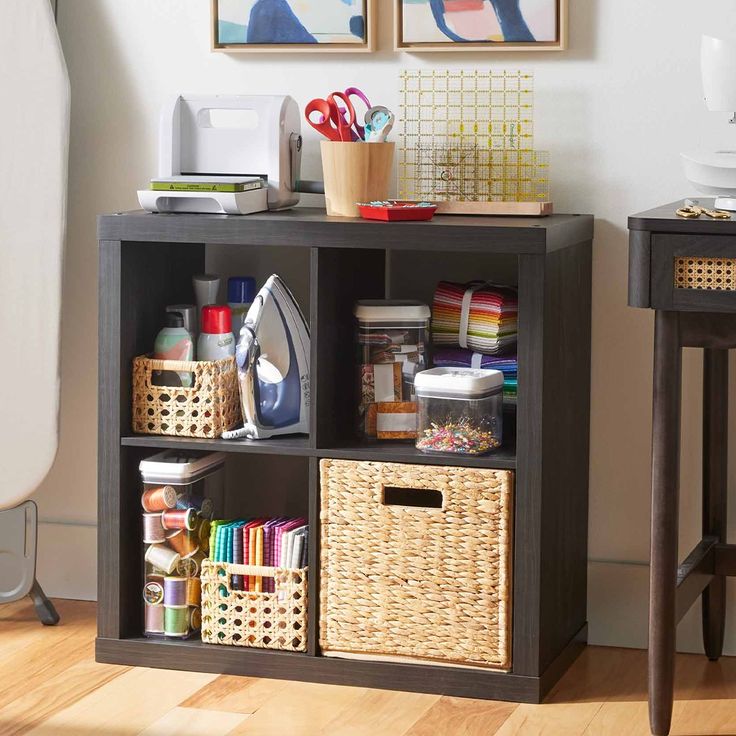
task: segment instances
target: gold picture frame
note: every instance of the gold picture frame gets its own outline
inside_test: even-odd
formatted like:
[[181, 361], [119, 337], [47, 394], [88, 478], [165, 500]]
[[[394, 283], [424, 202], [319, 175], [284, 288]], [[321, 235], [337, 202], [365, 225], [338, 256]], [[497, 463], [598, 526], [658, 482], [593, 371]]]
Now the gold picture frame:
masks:
[[219, 0], [211, 0], [211, 48], [212, 52], [237, 53], [370, 53], [376, 50], [376, 20], [378, 4], [378, 0], [365, 0], [365, 22], [366, 36], [363, 43], [290, 43], [270, 44], [222, 43], [219, 39]]
[[524, 42], [457, 42], [449, 39], [445, 42], [404, 42], [403, 37], [403, 10], [404, 0], [394, 0], [394, 50], [417, 53], [434, 52], [493, 52], [520, 51], [524, 52], [555, 51], [562, 51], [568, 48], [568, 0], [557, 0], [557, 37], [556, 41]]

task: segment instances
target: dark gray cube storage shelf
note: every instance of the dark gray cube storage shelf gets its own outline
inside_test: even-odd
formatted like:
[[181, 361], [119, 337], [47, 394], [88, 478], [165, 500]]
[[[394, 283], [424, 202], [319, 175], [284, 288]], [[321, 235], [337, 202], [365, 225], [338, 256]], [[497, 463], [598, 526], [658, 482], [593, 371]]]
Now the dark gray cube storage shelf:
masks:
[[[103, 662], [322, 682], [539, 703], [576, 656], [586, 639], [586, 592], [590, 371], [590, 293], [593, 217], [561, 214], [545, 218], [437, 217], [429, 223], [383, 223], [327, 217], [321, 209], [299, 208], [289, 211], [248, 216], [117, 214], [99, 217], [100, 262], [98, 616], [97, 660]], [[515, 473], [512, 670], [508, 673], [467, 668], [338, 659], [320, 656], [318, 644], [319, 459], [324, 457], [513, 469]], [[311, 523], [309, 648], [306, 654], [206, 645], [198, 641], [166, 642], [142, 638], [140, 514], [138, 462], [144, 457], [166, 447], [226, 451], [225, 505], [228, 515], [306, 513]], [[519, 381], [517, 406], [507, 409], [504, 444], [498, 452], [481, 458], [444, 458], [420, 454], [412, 445], [357, 441], [353, 425], [353, 302], [360, 297], [431, 298], [437, 280], [471, 280], [475, 277], [519, 287]], [[311, 436], [277, 438], [256, 443], [133, 435], [131, 431], [131, 361], [150, 349], [167, 304], [192, 301], [191, 276], [210, 268], [224, 275], [279, 272], [295, 292], [309, 320], [312, 333]]]

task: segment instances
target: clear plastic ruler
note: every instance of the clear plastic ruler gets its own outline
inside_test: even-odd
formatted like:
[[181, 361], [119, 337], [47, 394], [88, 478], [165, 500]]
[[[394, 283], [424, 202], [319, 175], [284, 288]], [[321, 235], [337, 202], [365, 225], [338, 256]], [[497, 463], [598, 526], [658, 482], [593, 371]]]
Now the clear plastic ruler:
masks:
[[524, 71], [494, 70], [426, 70], [404, 70], [400, 76], [400, 109], [399, 194], [400, 198], [473, 201], [549, 201], [549, 154], [534, 149], [534, 109], [533, 74]]

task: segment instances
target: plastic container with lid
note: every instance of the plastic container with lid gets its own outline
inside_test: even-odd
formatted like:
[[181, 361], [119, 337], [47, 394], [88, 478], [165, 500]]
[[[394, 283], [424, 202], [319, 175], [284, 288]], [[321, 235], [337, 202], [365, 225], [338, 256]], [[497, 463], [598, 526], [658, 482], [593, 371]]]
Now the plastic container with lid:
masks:
[[148, 637], [187, 638], [197, 633], [201, 622], [201, 591], [200, 578], [201, 564], [208, 552], [210, 520], [222, 511], [225, 454], [168, 450], [142, 460], [139, 466], [143, 483], [141, 499], [143, 556], [142, 594], [144, 610], [144, 634]]
[[376, 404], [396, 404], [414, 401], [414, 376], [427, 367], [427, 347], [429, 339], [430, 307], [421, 302], [405, 300], [361, 300], [356, 303], [354, 310], [356, 321], [356, 362], [359, 387], [358, 434], [363, 437], [375, 437], [375, 428], [368, 418], [375, 415], [370, 409]]
[[414, 381], [418, 407], [418, 426], [416, 447], [426, 453], [481, 455], [497, 449], [502, 443], [503, 377], [502, 371], [465, 368], [435, 368], [418, 373]]

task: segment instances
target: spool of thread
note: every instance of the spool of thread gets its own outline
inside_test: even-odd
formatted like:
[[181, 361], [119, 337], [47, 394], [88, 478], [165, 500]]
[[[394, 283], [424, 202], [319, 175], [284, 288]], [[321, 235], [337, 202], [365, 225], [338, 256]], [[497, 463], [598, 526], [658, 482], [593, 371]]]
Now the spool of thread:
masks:
[[168, 607], [177, 607], [187, 605], [187, 578], [181, 577], [166, 577], [164, 580], [164, 605]]
[[200, 570], [200, 564], [193, 556], [185, 558], [182, 558], [178, 564], [176, 570], [177, 575], [185, 578], [198, 577]]
[[203, 498], [200, 510], [200, 515], [208, 519], [212, 519], [214, 511], [214, 504], [212, 500], [208, 498]]
[[189, 508], [193, 508], [200, 510], [204, 501], [204, 497], [188, 492], [183, 492], [178, 495], [177, 499], [176, 508], [182, 510]]
[[164, 606], [164, 632], [167, 636], [178, 637], [188, 636], [190, 616], [188, 606], [176, 607]]
[[163, 605], [145, 605], [145, 632], [152, 634], [165, 634], [165, 610]]
[[161, 591], [163, 588], [164, 576], [160, 574], [154, 573], [150, 573], [146, 575], [146, 583], [158, 583], [161, 587]]
[[179, 552], [174, 550], [163, 544], [154, 544], [148, 547], [145, 556], [145, 561], [154, 567], [167, 573], [171, 574], [178, 564], [181, 558]]
[[201, 629], [201, 611], [198, 606], [190, 608], [189, 620], [190, 628], [195, 631]]
[[186, 530], [179, 530], [169, 537], [167, 541], [170, 546], [179, 554], [181, 558], [185, 558], [189, 557], [199, 550], [198, 539], [193, 533]]
[[146, 512], [161, 512], [168, 509], [176, 508], [177, 496], [175, 488], [169, 485], [159, 487], [145, 490], [141, 497], [141, 501], [143, 508]]
[[163, 577], [158, 580], [147, 578], [146, 584], [144, 585], [143, 594], [144, 602], [149, 606], [163, 605], [164, 599], [164, 592]]
[[202, 569], [202, 564], [205, 558], [207, 560], [207, 554], [200, 548], [196, 553], [189, 558], [186, 558], [192, 560], [196, 563], [198, 570], [197, 574], [191, 577], [199, 577], [201, 573]]
[[181, 530], [185, 529], [191, 531], [195, 528], [197, 521], [197, 512], [193, 507], [185, 510], [166, 510], [161, 514], [163, 529], [168, 530]]
[[156, 513], [143, 513], [143, 542], [147, 544], [154, 544], [164, 542], [166, 538], [164, 527], [162, 525], [162, 512]]
[[200, 549], [207, 550], [209, 545], [209, 540], [211, 529], [211, 522], [207, 519], [201, 519], [198, 531], [199, 543]]
[[186, 601], [189, 606], [201, 606], [201, 580], [197, 577], [192, 577], [187, 579], [187, 584]]

